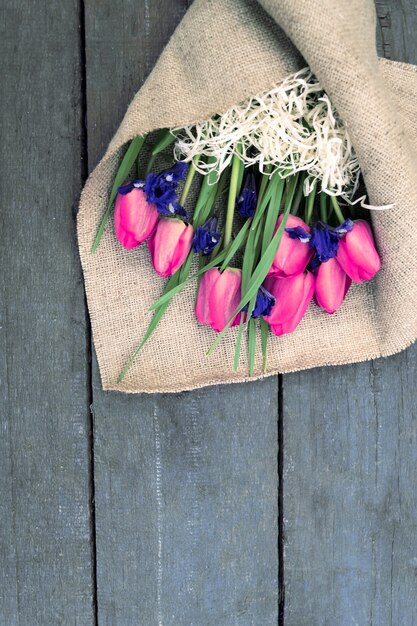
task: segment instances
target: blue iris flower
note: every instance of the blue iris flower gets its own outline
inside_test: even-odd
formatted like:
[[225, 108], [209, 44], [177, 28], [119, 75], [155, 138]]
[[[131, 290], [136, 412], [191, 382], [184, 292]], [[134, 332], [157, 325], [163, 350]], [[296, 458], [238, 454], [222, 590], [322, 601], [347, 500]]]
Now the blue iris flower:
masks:
[[147, 196], [147, 202], [155, 204], [158, 211], [161, 215], [178, 215], [187, 217], [185, 210], [178, 202], [177, 195], [177, 190], [178, 182], [184, 179], [188, 167], [185, 163], [177, 162], [175, 166], [160, 173], [161, 174], [150, 173], [147, 177], [143, 188]]
[[291, 239], [298, 239], [303, 243], [308, 243], [311, 239], [311, 234], [304, 229], [300, 226], [295, 226], [297, 227], [286, 228], [285, 230], [288, 234]]
[[131, 192], [134, 188], [143, 189], [145, 185], [145, 181], [137, 180], [133, 180], [121, 186], [119, 186], [117, 190], [119, 194], [124, 195], [126, 195]]
[[310, 243], [310, 247], [315, 248], [315, 254], [311, 262], [311, 268], [314, 269], [318, 267], [320, 263], [324, 263], [336, 256], [338, 249], [340, 236], [353, 229], [353, 222], [349, 219], [339, 226], [334, 228], [324, 223], [320, 223], [320, 228], [313, 228]]
[[134, 180], [118, 187], [118, 194], [126, 195], [136, 188], [143, 189], [150, 204], [155, 204], [158, 211], [161, 215], [178, 215], [189, 220], [189, 217], [184, 208], [179, 204], [177, 196], [177, 188], [179, 181], [184, 179], [188, 168], [187, 164], [181, 162], [177, 162], [174, 167], [165, 170], [159, 174], [149, 173], [145, 180]]
[[164, 215], [171, 212], [169, 208], [170, 205], [174, 206], [177, 199], [176, 184], [166, 180], [163, 174], [150, 173], [147, 177], [145, 182], [144, 189], [147, 197], [147, 201], [156, 205], [158, 212]]
[[249, 172], [246, 178], [244, 186], [241, 193], [237, 199], [236, 204], [238, 211], [239, 215], [244, 218], [249, 218], [253, 217], [257, 204], [257, 198], [256, 181], [255, 176], [253, 172]]
[[[268, 291], [261, 285], [257, 293], [255, 305], [251, 315], [252, 318], [258, 318], [264, 316], [268, 316], [271, 314], [273, 306], [276, 304], [276, 298]], [[248, 308], [247, 304], [243, 309], [244, 312], [247, 312]]]
[[197, 253], [201, 253], [206, 256], [210, 254], [219, 242], [222, 234], [217, 230], [218, 224], [218, 219], [215, 217], [210, 217], [203, 225], [198, 227], [195, 232], [192, 243], [194, 251]]
[[168, 182], [177, 185], [179, 181], [184, 180], [188, 169], [188, 165], [183, 162], [176, 162], [175, 166], [162, 172], [159, 176], [163, 178]]

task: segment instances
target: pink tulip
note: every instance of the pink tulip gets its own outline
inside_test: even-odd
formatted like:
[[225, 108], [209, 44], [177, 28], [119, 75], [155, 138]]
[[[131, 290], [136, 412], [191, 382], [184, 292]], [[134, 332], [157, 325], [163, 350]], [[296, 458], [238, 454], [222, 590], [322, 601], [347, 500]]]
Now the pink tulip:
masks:
[[355, 282], [360, 283], [367, 280], [371, 280], [380, 268], [381, 262], [375, 247], [375, 243], [370, 225], [364, 220], [356, 220], [352, 230], [346, 233], [346, 235], [340, 239], [337, 255], [337, 259], [339, 263], [348, 276]]
[[315, 279], [311, 272], [297, 274], [296, 276], [285, 278], [273, 276], [267, 278], [264, 284], [266, 289], [276, 298], [276, 303], [272, 309], [271, 315], [263, 317], [270, 325], [272, 333], [278, 336], [293, 332], [302, 319], [313, 296], [314, 291]]
[[335, 258], [331, 258], [327, 262], [321, 263], [316, 273], [315, 294], [317, 304], [328, 313], [332, 314], [339, 309], [350, 286], [352, 281], [341, 267]]
[[181, 266], [184, 262], [191, 248], [193, 235], [193, 227], [176, 218], [162, 218], [148, 241], [149, 248], [154, 269], [161, 276], [165, 277], [173, 275]]
[[121, 245], [128, 249], [132, 249], [142, 243], [153, 231], [158, 220], [159, 215], [155, 205], [147, 202], [145, 193], [142, 189], [134, 188], [131, 191], [123, 195], [118, 193], [116, 198], [115, 207], [114, 220], [116, 236]]
[[[217, 332], [221, 332], [224, 328], [240, 301], [241, 297], [241, 270], [233, 268], [227, 268], [221, 274], [218, 268], [213, 268], [204, 273], [200, 283], [195, 310], [197, 319], [200, 323], [210, 325]], [[233, 326], [240, 323], [241, 314], [239, 312], [234, 319], [231, 326]]]
[[[304, 272], [308, 264], [312, 257], [313, 252], [308, 243], [308, 240], [302, 242], [300, 239], [291, 237], [285, 230], [280, 241], [279, 247], [268, 275], [281, 276], [279, 277], [293, 276]], [[290, 214], [286, 224], [286, 228], [292, 228], [301, 227], [306, 233], [310, 233], [310, 228], [303, 220], [296, 216]], [[284, 215], [280, 215], [275, 229], [275, 233], [282, 221]]]
[[217, 281], [221, 274], [218, 268], [212, 268], [204, 273], [200, 281], [197, 298], [195, 311], [197, 319], [201, 324], [211, 325], [211, 321], [209, 305], [209, 298], [210, 292], [215, 282]]

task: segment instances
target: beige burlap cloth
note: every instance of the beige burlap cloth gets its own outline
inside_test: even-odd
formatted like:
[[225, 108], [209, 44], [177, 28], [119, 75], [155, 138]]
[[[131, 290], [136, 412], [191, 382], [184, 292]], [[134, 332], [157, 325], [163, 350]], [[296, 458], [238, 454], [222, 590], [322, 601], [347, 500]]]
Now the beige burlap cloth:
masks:
[[[165, 282], [154, 274], [146, 245], [128, 252], [117, 243], [110, 220], [98, 251], [92, 256], [90, 249], [105, 207], [114, 175], [127, 142], [135, 136], [160, 127], [174, 127], [206, 119], [216, 112], [223, 112], [246, 97], [270, 87], [309, 63], [347, 124], [361, 164], [371, 203], [378, 205], [396, 202], [394, 210], [371, 213], [383, 268], [372, 283], [352, 286], [340, 311], [331, 317], [311, 304], [304, 321], [292, 335], [270, 338], [267, 375], [326, 365], [350, 363], [392, 354], [405, 348], [417, 337], [417, 156], [417, 67], [377, 59], [375, 44], [375, 14], [372, 0], [257, 0], [196, 0], [175, 32], [149, 78], [133, 100], [103, 159], [90, 176], [82, 194], [78, 219], [79, 244], [95, 345], [104, 389], [137, 392], [179, 391], [214, 384], [248, 380], [246, 350], [242, 350], [240, 371], [232, 372], [236, 329], [232, 329], [211, 357], [204, 356], [215, 336], [211, 328], [198, 326], [194, 316], [194, 284], [177, 297], [121, 384], [115, 384], [118, 375], [142, 337], [150, 321], [149, 305], [159, 296]], [[263, 376], [259, 346], [255, 377]]]

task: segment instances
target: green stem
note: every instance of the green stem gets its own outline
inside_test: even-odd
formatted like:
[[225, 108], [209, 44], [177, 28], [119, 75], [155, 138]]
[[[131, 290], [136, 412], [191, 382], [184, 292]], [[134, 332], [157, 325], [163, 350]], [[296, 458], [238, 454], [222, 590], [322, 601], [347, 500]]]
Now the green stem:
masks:
[[151, 171], [155, 162], [157, 155], [158, 154], [152, 154], [149, 159], [146, 169], [144, 178], [146, 178]]
[[238, 189], [237, 190], [240, 167], [240, 158], [238, 154], [234, 154], [232, 162], [232, 168], [229, 192], [228, 198], [227, 209], [225, 224], [223, 247], [226, 248], [229, 244], [231, 240], [233, 223], [236, 200]]
[[316, 196], [316, 185], [315, 183], [309, 194], [307, 200], [306, 212], [305, 217], [306, 224], [309, 225], [311, 221], [314, 207], [314, 204]]
[[327, 213], [327, 196], [328, 195], [321, 191], [320, 196], [320, 218], [322, 222], [327, 223], [327, 218], [328, 220]]
[[184, 204], [188, 196], [193, 180], [196, 170], [193, 162], [191, 162], [188, 171], [183, 190], [179, 201], [182, 207]]
[[258, 207], [261, 202], [263, 198], [266, 188], [267, 185], [270, 179], [270, 172], [271, 168], [270, 166], [266, 166], [265, 170], [266, 170], [264, 174], [262, 174], [261, 182], [259, 190], [257, 205]]
[[298, 211], [300, 205], [303, 192], [304, 176], [305, 175], [301, 174], [299, 179], [297, 191], [294, 198], [291, 209], [291, 214], [293, 215], [297, 215]]
[[331, 195], [331, 202], [336, 215], [340, 223], [342, 224], [345, 220], [336, 196]]

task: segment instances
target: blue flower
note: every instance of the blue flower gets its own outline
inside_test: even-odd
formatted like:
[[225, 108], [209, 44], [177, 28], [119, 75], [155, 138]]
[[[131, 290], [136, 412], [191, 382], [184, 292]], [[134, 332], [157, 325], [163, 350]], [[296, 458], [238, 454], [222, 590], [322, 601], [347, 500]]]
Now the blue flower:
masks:
[[169, 204], [175, 205], [174, 204], [177, 200], [176, 185], [173, 184], [165, 179], [163, 175], [158, 175], [154, 173], [150, 173], [146, 179], [144, 187], [148, 202], [156, 205], [158, 211], [162, 214], [167, 214]]
[[240, 216], [244, 218], [249, 218], [253, 217], [257, 204], [257, 198], [256, 181], [255, 176], [253, 172], [249, 172], [246, 178], [244, 186], [241, 193], [237, 199], [236, 204], [238, 211]]
[[315, 248], [315, 254], [311, 262], [311, 268], [314, 269], [318, 267], [320, 263], [324, 263], [336, 256], [338, 250], [340, 237], [353, 228], [353, 220], [347, 219], [344, 223], [337, 227], [332, 227], [324, 223], [320, 223], [320, 228], [316, 227], [312, 229], [312, 233], [310, 241], [310, 247]]
[[[268, 316], [271, 314], [273, 306], [276, 304], [276, 300], [274, 296], [261, 285], [257, 293], [255, 305], [251, 315], [252, 318], [258, 318], [264, 316]], [[248, 309], [248, 305], [247, 304], [243, 309], [246, 313]]]
[[178, 202], [177, 195], [177, 188], [179, 180], [183, 180], [188, 166], [184, 163], [178, 163], [173, 167], [158, 174], [152, 173], [148, 174], [145, 182], [143, 188], [146, 194], [148, 202], [155, 204], [158, 211], [161, 215], [170, 215], [177, 214], [183, 216], [187, 215], [185, 211]]
[[117, 190], [119, 194], [123, 195], [127, 195], [129, 193], [135, 188], [140, 189], [144, 188], [145, 182], [146, 181], [137, 180], [133, 180], [121, 186], [119, 186]]
[[179, 181], [184, 180], [188, 169], [188, 165], [183, 162], [177, 162], [174, 167], [166, 170], [159, 175], [164, 178], [168, 182], [177, 185]]
[[339, 226], [334, 229], [339, 235], [341, 235], [345, 234], [353, 229], [354, 224], [352, 220], [348, 218], [348, 219]]
[[201, 252], [202, 254], [206, 256], [210, 254], [219, 242], [222, 234], [217, 230], [218, 224], [217, 218], [211, 216], [203, 225], [198, 227], [195, 232], [192, 243], [194, 251], [197, 253]]
[[286, 228], [285, 230], [288, 234], [291, 239], [298, 239], [303, 243], [308, 243], [311, 239], [312, 235], [300, 226], [297, 226], [295, 227]]

